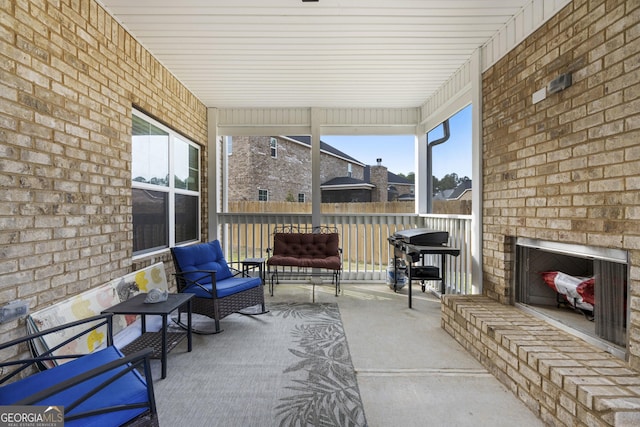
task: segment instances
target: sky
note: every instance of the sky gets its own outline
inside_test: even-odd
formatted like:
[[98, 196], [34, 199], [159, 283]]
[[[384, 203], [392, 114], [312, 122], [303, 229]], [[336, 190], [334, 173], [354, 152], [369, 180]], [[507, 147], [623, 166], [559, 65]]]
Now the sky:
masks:
[[[415, 172], [415, 161], [414, 135], [398, 135], [344, 136], [322, 135], [321, 140], [367, 165], [376, 165], [376, 158], [382, 158], [382, 165], [387, 167], [391, 173], [406, 175], [411, 172]], [[472, 177], [471, 130], [471, 107], [469, 106], [459, 112], [450, 119], [450, 139], [444, 143], [433, 147], [433, 155], [432, 172], [436, 178], [441, 179], [448, 174], [455, 173], [460, 177]], [[429, 134], [429, 142], [442, 136], [441, 126]]]

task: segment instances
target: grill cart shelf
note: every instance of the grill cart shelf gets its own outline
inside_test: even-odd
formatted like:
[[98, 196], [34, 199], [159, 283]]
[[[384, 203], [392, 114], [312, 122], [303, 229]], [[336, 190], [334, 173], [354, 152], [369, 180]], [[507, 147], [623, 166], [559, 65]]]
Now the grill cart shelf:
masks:
[[[420, 265], [418, 266], [412, 266], [409, 274], [413, 280], [420, 280], [423, 282], [428, 280], [441, 281], [443, 280], [440, 276], [440, 269], [436, 266], [428, 266]], [[426, 288], [424, 282], [422, 285], [422, 291], [425, 292]]]

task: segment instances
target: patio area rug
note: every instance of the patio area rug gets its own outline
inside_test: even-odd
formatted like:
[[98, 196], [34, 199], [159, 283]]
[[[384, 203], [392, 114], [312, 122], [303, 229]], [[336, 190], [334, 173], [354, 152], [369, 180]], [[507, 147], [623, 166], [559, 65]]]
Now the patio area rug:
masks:
[[[207, 426], [367, 426], [366, 420], [352, 363], [337, 304], [278, 303], [268, 305], [269, 313], [258, 316], [232, 315], [222, 320], [223, 333], [214, 335], [194, 335], [193, 351], [188, 353], [182, 344], [169, 354], [167, 379], [154, 381], [160, 425]], [[154, 363], [154, 378], [158, 378], [155, 371], [159, 366]]]

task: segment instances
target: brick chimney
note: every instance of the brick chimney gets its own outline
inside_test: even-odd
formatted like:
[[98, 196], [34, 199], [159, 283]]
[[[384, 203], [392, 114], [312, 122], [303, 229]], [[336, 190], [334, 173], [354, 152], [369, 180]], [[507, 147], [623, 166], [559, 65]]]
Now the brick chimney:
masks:
[[370, 183], [376, 186], [372, 191], [372, 202], [384, 202], [388, 201], [388, 171], [386, 167], [382, 165], [382, 159], [378, 157], [377, 161], [377, 165], [370, 167]]

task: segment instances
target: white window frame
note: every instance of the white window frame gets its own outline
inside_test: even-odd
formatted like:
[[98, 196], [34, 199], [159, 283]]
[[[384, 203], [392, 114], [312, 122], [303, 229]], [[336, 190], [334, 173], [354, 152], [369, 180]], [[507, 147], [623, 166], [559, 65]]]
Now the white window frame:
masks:
[[[258, 201], [269, 201], [269, 191], [266, 189], [258, 189]], [[266, 199], [264, 200], [261, 199], [261, 194], [265, 194], [266, 195]]]
[[[202, 154], [200, 146], [177, 132], [148, 116], [139, 110], [133, 109], [132, 114], [142, 119], [168, 133], [169, 137], [169, 170], [168, 174], [170, 178], [168, 186], [157, 185], [135, 181], [131, 176], [132, 188], [168, 193], [168, 230], [169, 236], [168, 247], [155, 250], [141, 251], [133, 255], [133, 259], [143, 258], [155, 254], [161, 253], [172, 247], [176, 246], [175, 231], [176, 227], [175, 220], [175, 196], [178, 194], [197, 197], [198, 204], [197, 215], [197, 226], [196, 238], [187, 242], [180, 242], [180, 245], [201, 240], [201, 210], [202, 202], [201, 191], [202, 167]], [[197, 150], [198, 154], [198, 175], [199, 179], [197, 183], [198, 191], [175, 188], [175, 166], [174, 161], [175, 145], [178, 140], [186, 143]]]
[[301, 203], [305, 203], [306, 201], [306, 197], [305, 193], [298, 193], [298, 202]]
[[278, 146], [277, 139], [273, 137], [271, 137], [270, 140], [270, 154], [272, 158], [277, 158]]

